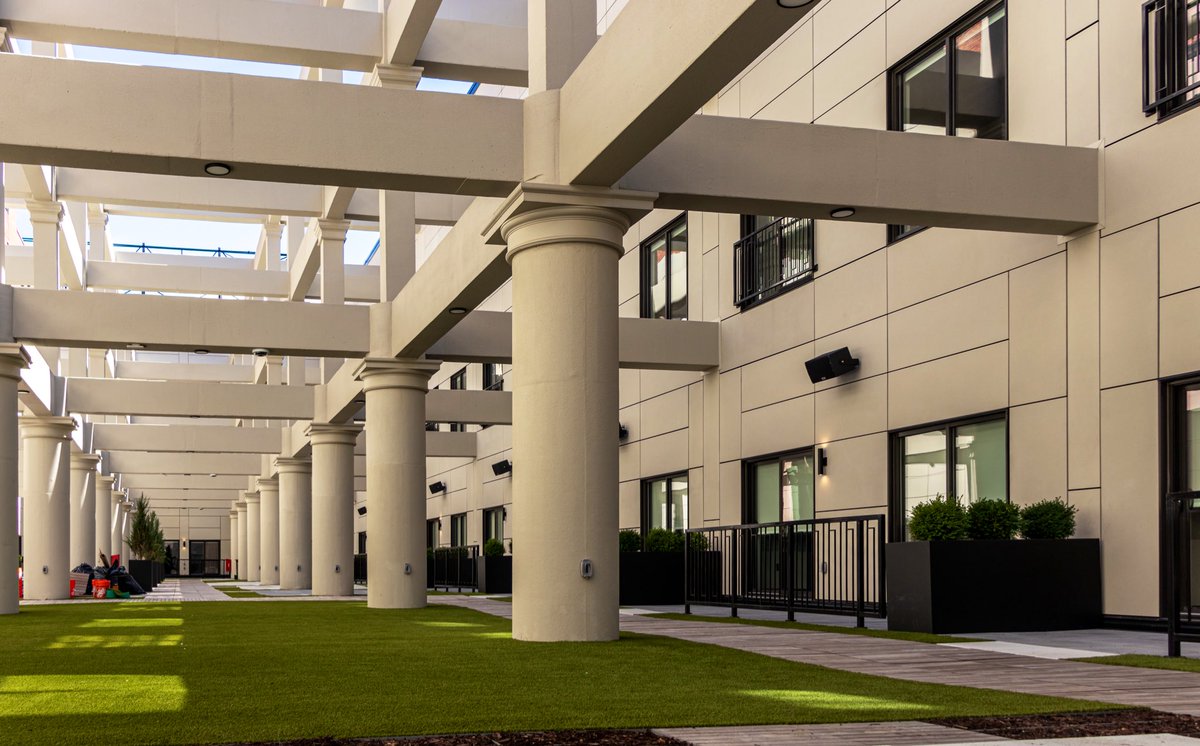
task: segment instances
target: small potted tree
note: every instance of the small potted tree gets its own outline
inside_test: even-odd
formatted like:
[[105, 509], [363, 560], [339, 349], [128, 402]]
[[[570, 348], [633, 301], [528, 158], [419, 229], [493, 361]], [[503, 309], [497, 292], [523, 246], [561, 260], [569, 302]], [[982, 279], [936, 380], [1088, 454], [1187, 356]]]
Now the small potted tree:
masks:
[[141, 495], [136, 501], [128, 541], [131, 557], [126, 564], [129, 573], [142, 588], [148, 591], [152, 589], [161, 575], [161, 571], [155, 567], [163, 562], [164, 542], [160, 524], [156, 514], [150, 508], [148, 499]]

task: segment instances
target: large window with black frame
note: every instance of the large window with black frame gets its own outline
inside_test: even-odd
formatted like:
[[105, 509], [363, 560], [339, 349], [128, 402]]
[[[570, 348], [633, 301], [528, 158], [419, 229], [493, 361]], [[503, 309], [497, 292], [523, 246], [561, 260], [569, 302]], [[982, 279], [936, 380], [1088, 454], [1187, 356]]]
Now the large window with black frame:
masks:
[[741, 237], [734, 245], [734, 262], [735, 304], [744, 310], [804, 284], [812, 279], [816, 270], [814, 255], [814, 229], [812, 219], [754, 215], [741, 215]]
[[[1006, 3], [993, 1], [985, 4], [903, 60], [890, 71], [889, 129], [898, 131], [1004, 140], [1008, 138], [1007, 45]], [[888, 241], [893, 242], [918, 232], [923, 226], [888, 225]]]
[[774, 523], [813, 519], [815, 510], [815, 474], [813, 449], [809, 448], [789, 453], [756, 459], [745, 462], [743, 499], [744, 522], [750, 524]]
[[1143, 109], [1146, 115], [1168, 116], [1188, 107], [1197, 101], [1197, 91], [1200, 87], [1200, 0], [1150, 0], [1142, 4], [1143, 92]]
[[503, 541], [504, 537], [504, 528], [505, 508], [501, 507], [496, 507], [482, 510], [483, 526], [483, 538], [484, 544], [493, 539]]
[[686, 319], [688, 315], [687, 219], [686, 212], [641, 243], [641, 262], [640, 283], [641, 317], [646, 318]]
[[895, 433], [891, 435], [892, 469], [890, 509], [893, 541], [906, 540], [908, 536], [908, 519], [916, 505], [939, 497], [954, 496], [966, 506], [980, 499], [1008, 500], [1008, 437], [1006, 412], [918, 427]]
[[659, 528], [674, 531], [682, 531], [688, 528], [688, 473], [678, 473], [644, 480], [642, 484], [642, 496], [641, 523], [643, 536], [652, 530]]
[[450, 547], [465, 547], [467, 543], [468, 532], [467, 527], [467, 513], [460, 513], [450, 516]]
[[504, 386], [503, 366], [498, 363], [484, 363], [482, 366], [482, 386], [484, 391], [498, 391], [503, 390]]
[[[466, 390], [466, 369], [465, 367], [452, 375], [450, 379], [450, 390]], [[450, 423], [450, 432], [461, 432], [465, 430], [464, 423]]]
[[439, 548], [440, 519], [436, 518], [427, 519], [426, 536], [427, 549], [431, 550]]

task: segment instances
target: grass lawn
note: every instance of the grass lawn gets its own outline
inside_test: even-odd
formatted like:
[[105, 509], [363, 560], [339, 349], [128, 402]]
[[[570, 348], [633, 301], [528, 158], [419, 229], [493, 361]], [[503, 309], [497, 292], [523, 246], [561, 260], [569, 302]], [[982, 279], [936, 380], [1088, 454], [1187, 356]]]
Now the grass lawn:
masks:
[[223, 593], [228, 596], [235, 598], [264, 597], [266, 595], [250, 590], [245, 590], [238, 588], [217, 588]]
[[843, 626], [781, 621], [679, 614], [675, 613], [656, 613], [647, 615], [651, 617], [687, 621], [698, 621], [720, 623], [743, 624], [806, 631], [824, 632], [901, 640], [913, 642], [936, 644], [949, 643], [982, 642], [980, 638], [968, 638], [926, 633], [868, 629]]
[[461, 608], [437, 606], [419, 610], [371, 610], [362, 601], [232, 604], [221, 602], [97, 604], [32, 606], [0, 621], [0, 744], [210, 743], [319, 737], [582, 728], [859, 721], [1103, 709], [1113, 705], [887, 679], [826, 669], [723, 648], [651, 636], [629, 635], [614, 643], [524, 643], [511, 640], [509, 621]]
[[1075, 659], [1082, 662], [1113, 665], [1172, 670], [1196, 673], [1200, 673], [1200, 659], [1190, 658], [1173, 658], [1162, 656], [1131, 654]]

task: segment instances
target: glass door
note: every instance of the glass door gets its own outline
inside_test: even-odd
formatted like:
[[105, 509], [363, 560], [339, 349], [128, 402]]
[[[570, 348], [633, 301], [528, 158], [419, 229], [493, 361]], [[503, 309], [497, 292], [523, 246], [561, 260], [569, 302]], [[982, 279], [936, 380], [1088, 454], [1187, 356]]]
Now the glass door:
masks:
[[[1168, 557], [1166, 561], [1175, 563], [1175, 578], [1183, 593], [1184, 605], [1189, 621], [1200, 618], [1200, 522], [1200, 500], [1185, 500], [1181, 506], [1171, 495], [1178, 493], [1200, 492], [1200, 380], [1174, 386], [1169, 393], [1170, 405], [1168, 436], [1168, 501], [1164, 508], [1164, 517], [1175, 510], [1179, 520], [1173, 528], [1177, 531], [1178, 551], [1176, 557]], [[1167, 521], [1168, 531], [1172, 524]]]

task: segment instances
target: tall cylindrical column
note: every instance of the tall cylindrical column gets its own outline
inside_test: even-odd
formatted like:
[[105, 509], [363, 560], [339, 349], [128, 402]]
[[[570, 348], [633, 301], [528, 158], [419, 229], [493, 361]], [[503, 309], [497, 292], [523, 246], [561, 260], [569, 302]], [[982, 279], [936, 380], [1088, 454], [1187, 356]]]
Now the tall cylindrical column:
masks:
[[366, 394], [367, 534], [370, 581], [368, 585], [368, 606], [375, 608], [417, 608], [426, 606], [427, 592], [425, 533], [426, 503], [425, 494], [426, 458], [425, 437], [425, 401], [429, 379], [440, 367], [439, 363], [416, 360], [389, 360], [367, 359], [355, 374], [363, 382]]
[[112, 544], [111, 515], [112, 511], [111, 498], [113, 487], [114, 477], [107, 475], [97, 475], [95, 482], [94, 516], [95, 545], [96, 549], [91, 563], [95, 566], [101, 565], [99, 558], [102, 553], [107, 557], [112, 555]]
[[348, 596], [353, 594], [353, 547], [350, 539], [353, 531], [354, 472], [354, 448], [361, 426], [312, 423], [308, 430], [312, 453], [312, 595]]
[[69, 483], [70, 439], [75, 423], [70, 417], [22, 417], [21, 421], [24, 515], [25, 599], [60, 599], [69, 597], [70, 547], [70, 496]]
[[122, 554], [123, 530], [123, 524], [122, 505], [125, 498], [124, 490], [114, 490], [110, 494], [111, 510], [109, 518], [110, 532], [110, 548], [109, 559], [111, 565], [113, 555], [122, 555], [119, 560], [123, 562], [128, 560]]
[[20, 552], [18, 545], [17, 521], [19, 488], [18, 481], [18, 420], [17, 385], [20, 378], [20, 370], [28, 364], [19, 346], [10, 344], [0, 345], [0, 614], [14, 614], [18, 611], [17, 563]]
[[311, 588], [312, 582], [312, 467], [310, 459], [279, 457], [274, 461], [278, 472], [279, 488], [280, 588], [289, 590]]
[[235, 502], [229, 510], [230, 528], [230, 562], [231, 566], [230, 573], [230, 578], [236, 578], [238, 569], [238, 513]]
[[280, 576], [279, 564], [280, 560], [279, 503], [279, 487], [277, 479], [258, 478], [257, 482], [260, 496], [260, 582], [265, 585], [278, 585]]
[[122, 564], [127, 567], [132, 557], [129, 542], [129, 538], [132, 526], [133, 502], [126, 497], [121, 506], [121, 552]]
[[72, 453], [70, 459], [71, 514], [70, 519], [70, 563], [72, 567], [84, 563], [94, 566], [97, 562], [96, 543], [96, 469], [100, 457], [94, 454]]
[[247, 491], [242, 494], [247, 506], [246, 520], [247, 546], [246, 558], [247, 564], [247, 580], [253, 582], [259, 582], [261, 577], [261, 510], [259, 493]]
[[249, 575], [248, 544], [248, 507], [246, 501], [242, 500], [234, 504], [238, 514], [237, 554], [239, 558], [237, 580], [248, 580]]
[[514, 554], [513, 638], [534, 641], [611, 640], [618, 637], [619, 581], [618, 554], [618, 442], [611, 425], [618, 408], [618, 265], [629, 220], [623, 212], [599, 207], [551, 207], [532, 210], [509, 219], [502, 227], [513, 272], [513, 368], [518, 371], [513, 393], [513, 441], [514, 543], [521, 549]]

